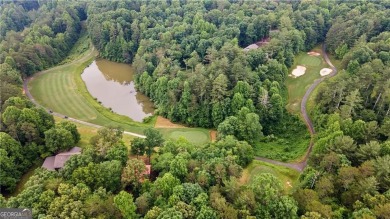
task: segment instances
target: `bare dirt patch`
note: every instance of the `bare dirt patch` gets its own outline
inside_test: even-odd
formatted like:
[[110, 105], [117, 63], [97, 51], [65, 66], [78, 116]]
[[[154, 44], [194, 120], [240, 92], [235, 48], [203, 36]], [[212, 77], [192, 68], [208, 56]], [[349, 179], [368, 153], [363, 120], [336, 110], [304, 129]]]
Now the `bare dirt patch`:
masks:
[[163, 117], [159, 116], [158, 116], [155, 124], [155, 128], [185, 128], [185, 126], [173, 123], [169, 120]]
[[292, 71], [292, 77], [295, 78], [299, 77], [305, 74], [306, 68], [306, 67], [299, 65]]
[[217, 137], [217, 131], [213, 130], [211, 130], [210, 133], [210, 138], [212, 142], [215, 142]]
[[311, 51], [307, 53], [308, 55], [313, 56], [320, 56], [321, 54], [317, 52]]
[[328, 68], [324, 68], [320, 70], [320, 75], [323, 76], [329, 75], [332, 71], [332, 69]]

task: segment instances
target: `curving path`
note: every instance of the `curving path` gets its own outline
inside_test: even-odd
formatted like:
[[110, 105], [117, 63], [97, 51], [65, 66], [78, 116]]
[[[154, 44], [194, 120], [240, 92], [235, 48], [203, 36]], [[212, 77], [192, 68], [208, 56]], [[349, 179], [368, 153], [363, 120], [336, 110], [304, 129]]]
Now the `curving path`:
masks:
[[337, 69], [331, 62], [326, 51], [326, 46], [327, 45], [323, 44], [322, 49], [323, 56], [328, 65], [331, 67], [332, 71], [328, 76], [319, 78], [320, 79], [316, 79], [306, 92], [301, 102], [301, 113], [304, 119], [311, 136], [311, 140], [310, 143], [303, 160], [301, 162], [297, 163], [286, 163], [265, 158], [261, 157], [255, 157], [256, 160], [258, 160], [269, 163], [273, 164], [287, 167], [298, 170], [300, 172], [302, 172], [305, 167], [306, 167], [308, 158], [312, 150], [314, 144], [313, 140], [313, 136], [315, 133], [314, 126], [307, 113], [306, 107], [308, 99], [315, 88], [323, 81], [327, 78], [335, 76], [337, 73]]
[[[33, 79], [33, 76], [38, 76], [44, 74], [48, 72], [48, 70], [46, 70], [35, 74], [34, 75], [23, 80], [23, 88], [24, 92], [31, 102], [33, 102], [36, 106], [41, 107], [45, 109], [53, 115], [64, 118], [66, 118], [71, 121], [75, 122], [92, 127], [97, 128], [102, 128], [103, 126], [87, 122], [80, 120], [74, 118], [68, 117], [65, 115], [57, 112], [53, 112], [38, 103], [31, 94], [28, 88], [28, 84], [31, 79]], [[60, 66], [62, 67], [70, 65], [74, 63], [75, 62], [81, 62], [86, 61], [89, 57], [94, 51], [94, 49], [92, 46], [92, 50], [86, 55], [82, 58], [75, 61], [70, 62]], [[145, 136], [136, 133], [124, 131], [124, 134], [131, 135], [136, 137], [145, 138]], [[53, 67], [55, 68], [49, 69], [52, 70], [58, 67]]]

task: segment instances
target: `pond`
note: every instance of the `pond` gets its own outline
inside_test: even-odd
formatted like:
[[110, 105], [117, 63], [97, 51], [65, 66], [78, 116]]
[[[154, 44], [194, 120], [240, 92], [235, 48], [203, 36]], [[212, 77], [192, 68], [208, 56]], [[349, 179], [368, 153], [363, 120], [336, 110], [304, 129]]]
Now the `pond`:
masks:
[[91, 95], [101, 102], [103, 106], [113, 109], [111, 110], [118, 114], [124, 115], [129, 117], [135, 121], [142, 122], [143, 118], [153, 115], [154, 109], [153, 103], [144, 95], [136, 91], [133, 79], [134, 70], [131, 65], [120, 63], [118, 63], [102, 59], [98, 59], [88, 66], [81, 75]]

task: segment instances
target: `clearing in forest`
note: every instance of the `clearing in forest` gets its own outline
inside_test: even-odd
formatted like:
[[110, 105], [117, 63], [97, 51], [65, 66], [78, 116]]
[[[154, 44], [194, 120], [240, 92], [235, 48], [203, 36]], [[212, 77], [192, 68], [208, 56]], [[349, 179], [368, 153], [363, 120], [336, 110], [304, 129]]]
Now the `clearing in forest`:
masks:
[[308, 53], [301, 53], [296, 56], [294, 60], [294, 63], [290, 70], [291, 73], [297, 66], [304, 66], [306, 69], [305, 74], [298, 77], [287, 77], [286, 82], [285, 82], [288, 89], [288, 102], [286, 107], [288, 111], [294, 114], [300, 114], [300, 107], [301, 101], [306, 91], [315, 80], [321, 77], [320, 73], [321, 69], [329, 67], [323, 58], [322, 55], [321, 47], [319, 46]]

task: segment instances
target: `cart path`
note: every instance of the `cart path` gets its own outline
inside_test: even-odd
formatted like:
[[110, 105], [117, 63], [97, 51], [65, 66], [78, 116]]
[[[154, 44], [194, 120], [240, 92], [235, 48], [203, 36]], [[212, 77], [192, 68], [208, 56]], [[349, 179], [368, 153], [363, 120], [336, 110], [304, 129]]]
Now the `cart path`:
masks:
[[[49, 109], [46, 108], [38, 103], [31, 94], [28, 88], [28, 84], [31, 79], [33, 79], [33, 77], [41, 75], [46, 73], [50, 70], [52, 70], [61, 67], [65, 67], [75, 63], [76, 62], [80, 63], [87, 60], [94, 51], [95, 50], [92, 46], [92, 50], [86, 55], [82, 58], [77, 60], [77, 59], [71, 62], [64, 64], [65, 65], [60, 65], [44, 71], [39, 72], [30, 77], [27, 78], [23, 80], [23, 88], [24, 92], [31, 102], [33, 102], [36, 106], [41, 107], [50, 112]], [[63, 114], [56, 112], [51, 112], [52, 115], [64, 118], [66, 117], [68, 120], [88, 126], [96, 128], [102, 128], [103, 126], [95, 124], [80, 120], [75, 118], [67, 117]], [[136, 137], [145, 138], [145, 136], [136, 133], [124, 131], [124, 134], [131, 135]]]
[[307, 161], [312, 150], [314, 144], [313, 140], [313, 136], [315, 132], [312, 121], [311, 121], [309, 116], [308, 116], [306, 108], [307, 102], [311, 94], [316, 87], [323, 81], [328, 78], [335, 76], [337, 73], [337, 69], [331, 62], [326, 51], [326, 46], [327, 45], [323, 44], [322, 49], [323, 56], [328, 65], [331, 67], [332, 71], [329, 75], [315, 80], [305, 93], [305, 94], [301, 102], [301, 113], [305, 121], [307, 127], [310, 133], [311, 137], [310, 143], [305, 155], [302, 161], [298, 163], [286, 163], [282, 162], [261, 157], [255, 157], [255, 159], [261, 161], [277, 165], [283, 166], [294, 169], [299, 170], [297, 171], [302, 172], [307, 165]]

